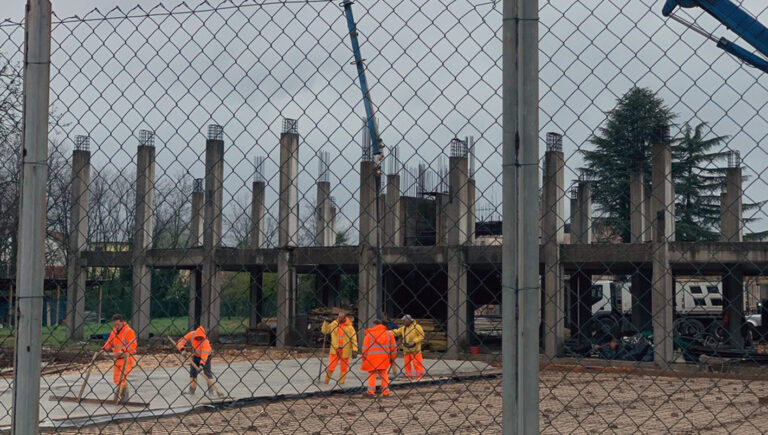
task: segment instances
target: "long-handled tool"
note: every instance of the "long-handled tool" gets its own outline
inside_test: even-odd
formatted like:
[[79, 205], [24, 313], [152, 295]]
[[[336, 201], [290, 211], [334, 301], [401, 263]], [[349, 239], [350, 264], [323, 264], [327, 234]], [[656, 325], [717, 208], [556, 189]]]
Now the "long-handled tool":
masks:
[[96, 358], [103, 352], [100, 350], [95, 352], [88, 366], [87, 367], [83, 382], [79, 391], [77, 398], [79, 400], [81, 400], [85, 391], [85, 389], [88, 383], [90, 375], [95, 364]]
[[[84, 398], [85, 387], [88, 383], [89, 378], [97, 358], [103, 351], [98, 351], [93, 356], [84, 376], [84, 380], [77, 397], [73, 397], [53, 395], [49, 396], [49, 400], [63, 402], [89, 403], [103, 405], [115, 405], [137, 407], [149, 407], [149, 403], [124, 401], [109, 399], [105, 400], [93, 398]], [[126, 368], [124, 363], [121, 373], [118, 389], [119, 394], [121, 391], [120, 386], [125, 375]]]
[[[197, 373], [202, 375], [206, 380], [209, 390], [213, 391], [220, 398], [226, 395], [215, 385], [215, 381], [207, 376], [207, 375], [201, 367], [195, 364], [193, 360], [190, 360], [190, 364], [194, 370], [195, 369]], [[180, 360], [182, 367], [186, 365], [186, 357], [184, 352], [180, 353], [182, 354], [177, 354]], [[172, 344], [175, 349], [176, 347], [176, 343], [171, 337], [167, 337]]]
[[126, 377], [126, 368], [128, 364], [128, 359], [131, 356], [127, 354], [123, 356], [123, 363], [121, 368], [121, 372], [118, 384], [117, 386], [115, 402], [118, 403], [122, 403], [127, 402], [127, 397], [123, 398], [127, 386]]
[[317, 381], [321, 381], [324, 379], [322, 378], [323, 372], [323, 360], [325, 353], [327, 338], [327, 334], [323, 334], [322, 351], [319, 363], [319, 371], [317, 379]]

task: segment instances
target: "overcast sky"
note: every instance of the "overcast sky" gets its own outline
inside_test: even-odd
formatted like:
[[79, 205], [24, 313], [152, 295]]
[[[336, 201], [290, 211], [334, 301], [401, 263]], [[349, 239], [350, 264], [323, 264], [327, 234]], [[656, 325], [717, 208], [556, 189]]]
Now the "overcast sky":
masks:
[[[93, 164], [116, 171], [133, 171], [137, 129], [157, 131], [158, 177], [202, 177], [205, 125], [214, 122], [224, 125], [226, 144], [226, 201], [249, 194], [254, 155], [268, 155], [266, 179], [273, 181], [267, 202], [276, 201], [278, 145], [282, 117], [297, 118], [302, 136], [300, 189], [303, 198], [313, 201], [318, 149], [331, 152], [333, 194], [342, 207], [342, 225], [355, 225], [362, 107], [346, 27], [338, 1], [282, 4], [230, 1], [213, 12], [210, 6], [189, 7], [170, 1], [152, 9], [153, 1], [102, 0], [97, 13], [92, 11], [93, 1], [52, 0], [58, 23], [54, 25], [52, 103], [68, 124], [62, 138], [88, 133], [92, 138]], [[617, 99], [633, 85], [654, 89], [678, 115], [678, 122], [707, 122], [716, 135], [729, 135], [728, 147], [740, 150], [752, 179], [744, 184], [750, 201], [768, 199], [768, 146], [764, 146], [768, 125], [763, 109], [768, 99], [765, 75], [742, 65], [701, 36], [659, 15], [663, 1], [541, 0], [540, 117], [542, 144], [547, 131], [564, 133], [568, 185], [583, 162], [577, 151], [583, 149]], [[501, 2], [430, 0], [360, 0], [354, 5], [383, 139], [388, 146], [397, 146], [406, 167], [423, 160], [435, 167], [449, 152], [447, 146], [452, 137], [476, 137], [478, 202], [499, 204], [501, 188]], [[21, 27], [6, 23], [0, 29], [11, 38], [0, 43], [0, 53], [18, 60], [23, 36]], [[734, 36], [706, 15], [683, 13], [718, 36]], [[6, 0], [5, 14], [16, 22], [22, 17], [24, 1]], [[748, 0], [743, 7], [768, 22], [761, 0]], [[755, 212], [764, 220], [746, 231], [767, 228], [767, 208]], [[137, 4], [154, 13], [149, 17], [131, 8]], [[121, 11], [109, 11], [119, 3]]]

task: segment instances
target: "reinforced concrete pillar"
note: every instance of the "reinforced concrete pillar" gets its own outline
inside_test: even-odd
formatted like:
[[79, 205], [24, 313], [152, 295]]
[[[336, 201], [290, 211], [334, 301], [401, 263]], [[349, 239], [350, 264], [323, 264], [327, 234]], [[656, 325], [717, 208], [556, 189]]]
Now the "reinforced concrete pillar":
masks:
[[470, 172], [470, 177], [467, 181], [468, 192], [468, 207], [467, 230], [467, 245], [473, 245], [476, 237], [476, 183]]
[[223, 127], [216, 125], [209, 125], [206, 144], [205, 165], [205, 192], [203, 241], [204, 251], [201, 280], [201, 323], [206, 330], [211, 341], [218, 341], [221, 298], [221, 281], [220, 272], [215, 258], [216, 250], [221, 247], [222, 224], [224, 148], [223, 135]]
[[[202, 246], [203, 242], [202, 230], [203, 226], [204, 206], [204, 179], [195, 179], [193, 183], [193, 190], [191, 200], [190, 235], [189, 246], [192, 248]], [[201, 270], [198, 266], [189, 271], [189, 290], [188, 325], [188, 329], [193, 329], [200, 325], [201, 307]]]
[[630, 173], [630, 219], [631, 243], [640, 243], [644, 242], [644, 235], [646, 228], [646, 211], [644, 206], [645, 198], [645, 189], [643, 172], [639, 169], [633, 169]]
[[249, 304], [249, 327], [254, 328], [262, 321], [263, 315], [263, 267], [257, 267], [250, 272]]
[[326, 181], [318, 181], [316, 185], [317, 190], [315, 215], [316, 245], [323, 247], [329, 247], [335, 245], [335, 229], [333, 228], [332, 203], [330, 194], [331, 192], [330, 182]]
[[572, 221], [572, 239], [571, 243], [582, 244], [590, 244], [592, 241], [592, 228], [591, 205], [591, 184], [587, 181], [579, 181], [577, 186], [576, 205], [575, 209], [572, 209], [572, 217], [576, 217], [576, 224], [574, 229], [574, 224]]
[[[668, 126], [657, 126], [655, 134], [655, 143], [652, 147], [652, 208], [651, 213], [656, 219], [659, 215], [659, 211], [663, 211], [664, 225], [665, 233], [661, 235], [665, 241], [669, 242], [674, 241], [674, 207], [673, 184], [671, 165], [672, 160]], [[658, 242], [659, 238], [654, 233], [654, 240]], [[654, 226], [654, 230], [660, 228], [658, 223]]]
[[742, 183], [742, 170], [740, 166], [726, 168], [726, 178], [725, 191], [721, 198], [721, 240], [727, 242], [742, 242], [743, 240], [742, 196], [743, 198]]
[[280, 252], [278, 256], [277, 271], [277, 332], [276, 343], [278, 348], [284, 348], [292, 344], [293, 331], [295, 323], [295, 310], [296, 272], [292, 260], [292, 251], [298, 244], [298, 225], [299, 217], [298, 194], [298, 173], [299, 143], [298, 124], [296, 120], [284, 119], [283, 130], [280, 140], [280, 180], [279, 203], [279, 240]]
[[69, 338], [79, 340], [83, 338], [85, 306], [86, 272], [81, 260], [81, 253], [87, 248], [87, 237], [89, 229], [89, 219], [88, 215], [89, 201], [90, 160], [89, 141], [88, 136], [77, 136], [76, 141], [76, 147], [73, 152], [72, 165], [71, 200], [69, 238], [69, 257], [67, 263], [67, 307], [66, 316], [67, 334]]
[[249, 247], [255, 249], [259, 249], [263, 246], [265, 227], [264, 223], [265, 209], [264, 201], [265, 201], [265, 181], [253, 181], [252, 186], [251, 222], [250, 229]]
[[559, 245], [563, 243], [564, 235], [563, 225], [564, 219], [564, 156], [562, 150], [562, 136], [555, 133], [547, 133], [547, 150], [544, 157], [544, 168], [542, 190], [542, 239], [544, 258], [543, 330], [545, 356], [552, 358], [556, 356], [561, 352], [564, 339], [564, 323], [565, 313], [563, 281], [563, 273], [559, 253]]
[[662, 209], [657, 212], [655, 239], [653, 243], [652, 266], [652, 321], [654, 341], [654, 362], [663, 367], [673, 361], [674, 330], [673, 325], [674, 301], [674, 281], [669, 262], [669, 242], [664, 236], [667, 231], [665, 227], [668, 211]]
[[400, 225], [400, 218], [401, 214], [400, 203], [401, 194], [400, 185], [400, 175], [391, 174], [387, 176], [387, 187], [383, 220], [383, 246], [390, 247], [395, 247], [402, 246], [402, 233]]
[[447, 194], [441, 193], [435, 193], [435, 245], [440, 246], [445, 246], [447, 243], [447, 211], [449, 199]]
[[449, 193], [444, 222], [448, 245], [447, 284], [447, 353], [455, 355], [468, 345], [468, 293], [467, 284], [468, 266], [466, 262], [467, 224], [469, 203], [468, 186], [469, 170], [467, 157], [461, 156], [449, 157]]
[[132, 328], [136, 331], [138, 339], [149, 339], [149, 333], [151, 294], [151, 268], [147, 266], [147, 255], [152, 246], [154, 227], [154, 196], [155, 160], [154, 133], [146, 130], [141, 130], [139, 134], [140, 144], [137, 151], [137, 166], [136, 199], [133, 246], [132, 251], [132, 283], [133, 287], [132, 308]]
[[379, 175], [374, 162], [363, 160], [360, 165], [360, 204], [359, 221], [360, 233], [359, 240], [360, 249], [358, 311], [359, 320], [358, 324], [360, 332], [369, 327], [378, 315], [379, 297], [377, 293], [376, 260], [375, 250], [377, 242], [376, 231], [376, 179]]

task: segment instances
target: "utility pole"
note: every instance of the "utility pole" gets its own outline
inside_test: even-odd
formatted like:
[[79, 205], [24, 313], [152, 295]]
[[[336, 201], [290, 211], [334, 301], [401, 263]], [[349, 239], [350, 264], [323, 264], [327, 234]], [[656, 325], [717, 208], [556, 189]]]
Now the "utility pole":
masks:
[[48, 137], [51, 25], [51, 5], [49, 0], [28, 0], [26, 8], [25, 37], [22, 175], [21, 186], [18, 237], [16, 328], [12, 430], [15, 435], [38, 433], [39, 415], [43, 289]]
[[503, 233], [502, 283], [503, 345], [502, 351], [503, 373], [503, 433], [508, 434], [538, 434], [538, 387], [539, 311], [538, 302], [540, 291], [538, 255], [538, 141], [538, 0], [505, 0], [503, 6]]

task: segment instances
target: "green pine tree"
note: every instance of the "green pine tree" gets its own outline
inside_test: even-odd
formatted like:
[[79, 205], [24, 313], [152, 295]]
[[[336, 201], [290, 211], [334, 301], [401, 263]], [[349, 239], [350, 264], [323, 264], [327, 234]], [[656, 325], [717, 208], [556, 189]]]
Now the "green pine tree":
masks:
[[606, 224], [625, 240], [630, 240], [630, 170], [639, 166], [645, 175], [646, 188], [650, 188], [651, 171], [650, 173], [651, 151], [655, 128], [660, 125], [671, 126], [676, 115], [664, 104], [663, 100], [649, 89], [634, 87], [618, 100], [616, 107], [607, 113], [607, 121], [590, 140], [595, 149], [582, 151], [586, 165], [583, 169], [583, 174], [593, 180], [593, 201], [596, 206], [597, 212], [606, 218]]
[[728, 157], [728, 151], [711, 152], [713, 148], [721, 148], [728, 136], [717, 136], [706, 138], [704, 131], [708, 126], [703, 122], [692, 128], [687, 122], [683, 127], [683, 135], [674, 141], [672, 148], [672, 169], [675, 186], [676, 206], [676, 240], [681, 241], [714, 240], [719, 239], [720, 215], [720, 193], [725, 180], [725, 170], [720, 163]]

